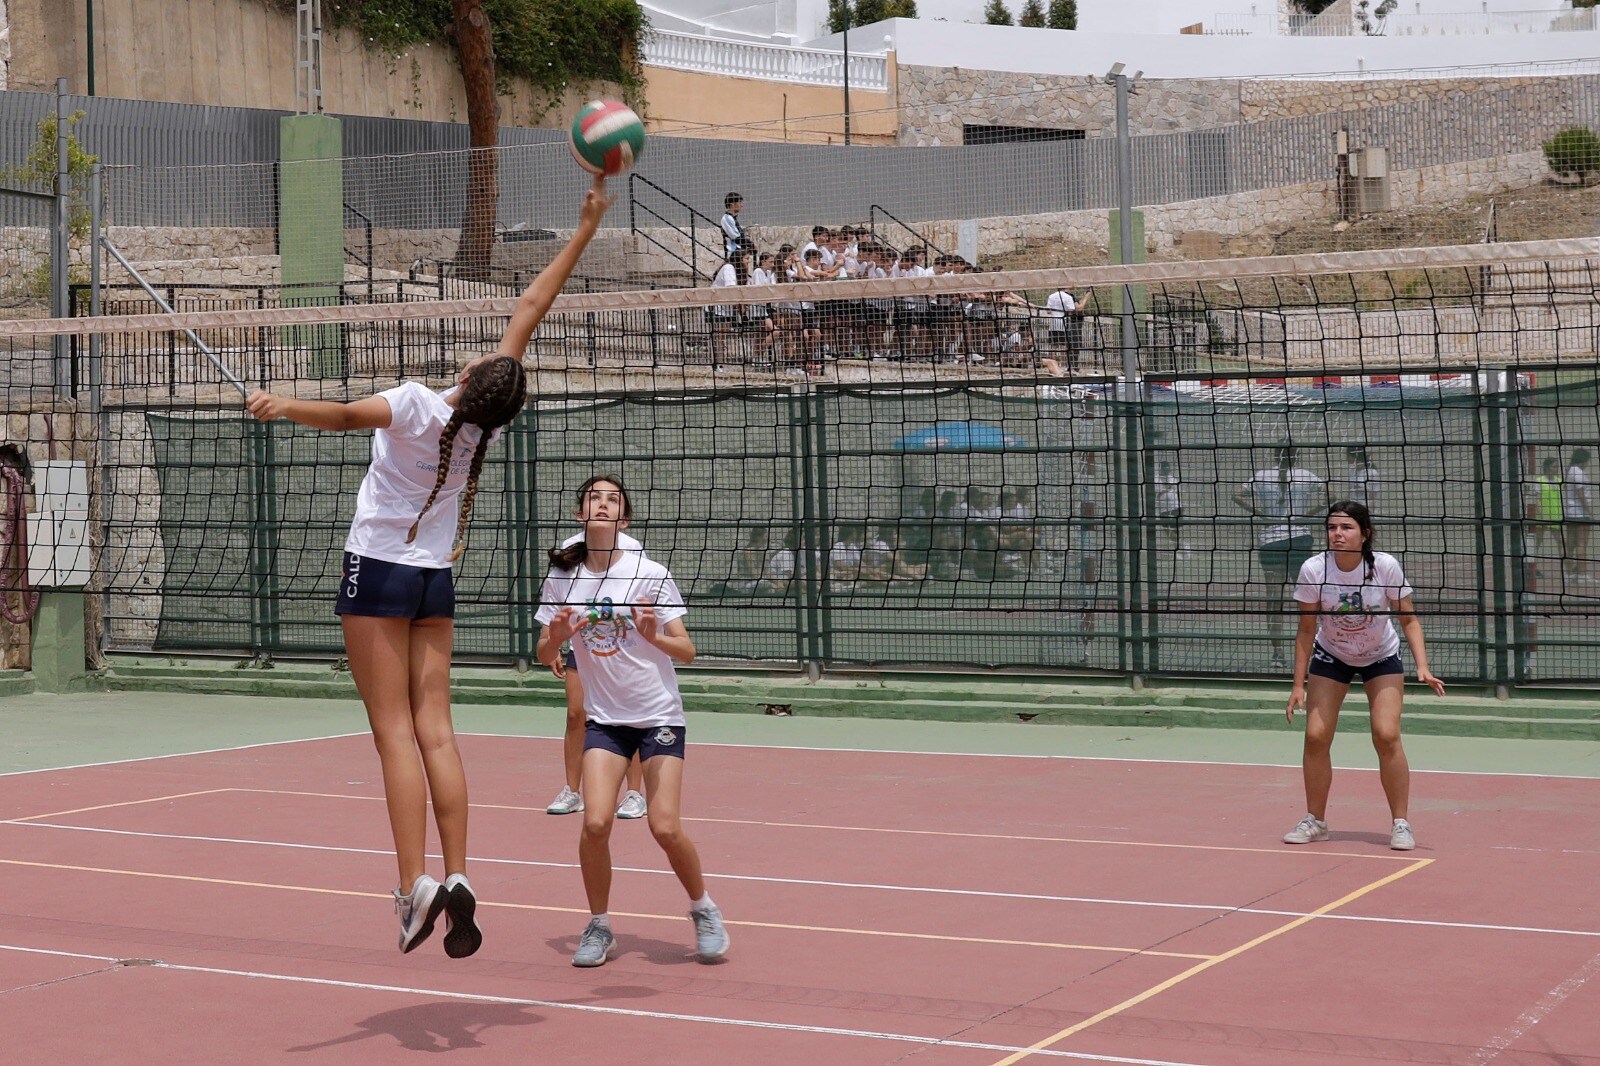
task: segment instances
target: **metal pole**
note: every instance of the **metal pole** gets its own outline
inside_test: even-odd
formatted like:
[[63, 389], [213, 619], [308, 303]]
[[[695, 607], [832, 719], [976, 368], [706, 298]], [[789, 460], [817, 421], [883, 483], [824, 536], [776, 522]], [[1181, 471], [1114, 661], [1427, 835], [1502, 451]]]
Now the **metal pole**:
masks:
[[848, 147], [851, 143], [851, 133], [849, 83], [849, 29], [852, 13], [847, 2], [844, 6], [843, 55], [843, 89], [844, 107], [843, 126], [844, 144]]
[[[1116, 111], [1116, 163], [1121, 261], [1125, 265], [1133, 262], [1133, 227], [1132, 222], [1133, 200], [1129, 110], [1130, 78], [1125, 74], [1117, 73], [1114, 78]], [[1121, 325], [1122, 365], [1126, 388], [1132, 393], [1139, 375], [1137, 331], [1133, 305], [1133, 287], [1125, 285], [1122, 292]]]
[[[64, 76], [56, 81], [56, 151], [55, 200], [52, 227], [51, 256], [51, 283], [50, 302], [52, 317], [63, 318], [70, 315], [68, 299], [70, 200], [71, 187], [69, 137], [70, 128], [67, 96], [68, 80]], [[59, 396], [70, 396], [70, 338], [59, 334], [52, 341], [53, 367], [53, 383]]]
[[[1143, 391], [1140, 372], [1133, 285], [1123, 285], [1120, 313], [1123, 388], [1122, 396], [1127, 414], [1123, 421], [1125, 469], [1127, 481], [1126, 540], [1128, 547], [1129, 599], [1128, 612], [1132, 627], [1131, 656], [1128, 666], [1131, 686], [1135, 691], [1143, 688], [1149, 650], [1144, 643], [1145, 582], [1143, 568], [1143, 528], [1145, 505]], [[1133, 200], [1129, 103], [1131, 78], [1118, 69], [1111, 78], [1115, 91], [1116, 137], [1116, 164], [1120, 258], [1123, 265], [1134, 262], [1132, 213]]]
[[91, 97], [96, 96], [95, 55], [94, 14], [94, 0], [86, 0], [86, 30], [87, 52], [87, 94]]

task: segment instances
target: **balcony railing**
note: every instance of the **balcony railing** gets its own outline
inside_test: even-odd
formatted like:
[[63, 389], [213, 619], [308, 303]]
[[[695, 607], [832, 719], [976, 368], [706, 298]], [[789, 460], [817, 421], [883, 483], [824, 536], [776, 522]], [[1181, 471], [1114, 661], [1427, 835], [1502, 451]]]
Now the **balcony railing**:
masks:
[[[842, 86], [844, 82], [844, 61], [842, 52], [837, 51], [741, 42], [663, 31], [652, 31], [645, 45], [643, 59], [645, 64], [690, 71], [786, 82], [828, 86]], [[852, 88], [883, 91], [888, 87], [886, 54], [851, 54], [849, 61], [849, 82]]]
[[[1516, 11], [1411, 12], [1397, 10], [1372, 24], [1374, 35], [1393, 37], [1437, 36], [1443, 37], [1592, 31], [1600, 28], [1595, 8], [1563, 9]], [[1216, 13], [1205, 24], [1205, 34], [1228, 36], [1284, 35], [1299, 36], [1347, 36], [1361, 33], [1353, 21], [1324, 14], [1320, 16], [1292, 15], [1281, 21], [1278, 15], [1270, 13]]]

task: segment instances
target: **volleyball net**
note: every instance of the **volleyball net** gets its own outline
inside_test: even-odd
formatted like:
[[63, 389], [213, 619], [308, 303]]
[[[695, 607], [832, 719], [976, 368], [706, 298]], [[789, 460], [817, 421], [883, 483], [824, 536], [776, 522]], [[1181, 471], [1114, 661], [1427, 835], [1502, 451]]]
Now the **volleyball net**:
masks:
[[[1513, 684], [1600, 678], [1600, 569], [1591, 540], [1600, 474], [1600, 245], [1581, 240], [1228, 261], [924, 276], [786, 286], [571, 294], [558, 301], [528, 350], [533, 400], [488, 458], [458, 582], [458, 655], [501, 661], [532, 658], [546, 549], [575, 531], [573, 492], [591, 473], [615, 473], [628, 484], [637, 515], [632, 531], [679, 579], [703, 656], [777, 663], [971, 665], [1149, 674], [1274, 673], [1291, 653], [1295, 607], [1269, 567], [1278, 541], [1320, 544], [1328, 500], [1358, 498], [1375, 513], [1379, 548], [1399, 555], [1424, 613], [1436, 672], [1454, 679]], [[403, 300], [389, 302], [0, 323], [0, 389], [8, 413], [6, 462], [32, 483], [29, 566], [0, 544], [5, 586], [87, 587], [110, 648], [324, 654], [342, 646], [332, 601], [345, 533], [370, 453], [367, 434], [331, 434], [243, 417], [240, 386], [342, 401], [415, 379], [443, 389], [467, 360], [493, 350], [512, 307], [510, 299]]]

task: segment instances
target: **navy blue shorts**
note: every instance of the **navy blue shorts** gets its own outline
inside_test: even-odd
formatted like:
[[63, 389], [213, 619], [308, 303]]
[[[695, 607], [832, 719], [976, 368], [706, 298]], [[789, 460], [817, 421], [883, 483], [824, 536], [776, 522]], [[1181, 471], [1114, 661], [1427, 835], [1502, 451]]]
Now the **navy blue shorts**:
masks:
[[1388, 675], [1405, 675], [1404, 666], [1398, 653], [1374, 663], [1364, 666], [1352, 666], [1327, 651], [1317, 642], [1313, 648], [1308, 674], [1329, 679], [1348, 686], [1358, 675], [1364, 682]]
[[685, 758], [686, 729], [682, 726], [660, 726], [640, 727], [609, 725], [587, 720], [584, 750], [595, 749], [611, 751], [630, 761], [636, 753], [642, 762], [657, 756], [669, 756], [681, 759]]
[[335, 612], [340, 615], [407, 618], [416, 620], [455, 617], [455, 598], [451, 568], [423, 568], [369, 558], [345, 552]]
[[575, 652], [569, 647], [566, 651], [564, 657], [564, 661], [566, 669], [571, 670], [576, 670], [576, 661]]

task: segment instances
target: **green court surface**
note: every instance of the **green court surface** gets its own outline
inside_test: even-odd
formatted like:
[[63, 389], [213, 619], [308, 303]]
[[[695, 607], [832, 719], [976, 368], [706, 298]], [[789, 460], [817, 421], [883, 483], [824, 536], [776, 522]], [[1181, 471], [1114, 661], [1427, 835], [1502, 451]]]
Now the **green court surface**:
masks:
[[[12, 773], [366, 732], [361, 704], [353, 700], [138, 691], [76, 694], [27, 694], [0, 698], [0, 773]], [[693, 742], [757, 746], [1226, 763], [1299, 765], [1299, 723], [1276, 730], [914, 721], [881, 718], [779, 717], [690, 711], [689, 722]], [[1413, 770], [1600, 777], [1600, 741], [1412, 735], [1405, 741]], [[453, 712], [458, 732], [556, 738], [562, 730], [562, 711], [552, 707], [458, 704]], [[1359, 732], [1342, 730], [1334, 754], [1337, 767], [1370, 768], [1376, 766], [1371, 747]]]

